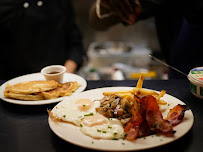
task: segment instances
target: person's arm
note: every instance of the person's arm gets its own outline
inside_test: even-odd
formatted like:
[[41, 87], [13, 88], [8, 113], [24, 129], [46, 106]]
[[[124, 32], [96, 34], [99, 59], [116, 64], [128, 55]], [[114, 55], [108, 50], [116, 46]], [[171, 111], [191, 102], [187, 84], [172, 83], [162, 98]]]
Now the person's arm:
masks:
[[[140, 4], [138, 0], [97, 0], [93, 5], [90, 10], [89, 20], [92, 27], [98, 30], [105, 30], [112, 26], [117, 24], [120, 23], [129, 24], [131, 25], [135, 23], [136, 21], [137, 16], [141, 11]], [[109, 14], [111, 15], [106, 15]]]
[[[186, 18], [187, 19], [189, 23], [203, 23], [202, 17], [203, 11], [203, 1], [201, 0], [193, 0], [195, 1], [187, 0], [178, 0], [180, 1], [172, 0], [139, 0], [140, 6], [141, 9], [134, 9], [139, 11], [139, 13], [134, 13], [135, 17], [134, 21], [130, 21], [130, 17], [131, 12], [126, 12], [126, 10], [130, 10], [127, 5], [124, 5], [126, 1], [127, 0], [101, 0], [101, 4], [100, 6], [101, 12], [106, 13], [108, 13], [112, 11], [115, 13], [109, 17], [103, 18], [104, 19], [99, 18], [96, 12], [96, 4], [95, 2], [91, 8], [89, 18], [90, 25], [95, 29], [100, 30], [105, 30], [114, 25], [124, 22], [127, 24], [133, 24], [136, 22], [156, 15], [162, 13], [161, 10], [165, 9], [166, 10], [171, 11], [175, 11]], [[125, 7], [125, 9], [121, 9], [121, 5]], [[103, 3], [107, 3], [104, 6]]]
[[140, 20], [142, 20], [150, 17], [154, 15], [155, 15], [158, 10], [158, 8], [166, 1], [164, 0], [136, 0], [138, 1], [132, 0], [101, 0], [100, 3], [100, 13], [103, 14], [108, 14], [114, 12], [109, 17], [101, 18], [98, 15], [97, 5], [96, 1], [92, 6], [90, 10], [89, 20], [90, 24], [94, 29], [99, 30], [105, 30], [112, 26], [117, 24], [122, 23], [125, 25], [130, 25], [134, 24]]

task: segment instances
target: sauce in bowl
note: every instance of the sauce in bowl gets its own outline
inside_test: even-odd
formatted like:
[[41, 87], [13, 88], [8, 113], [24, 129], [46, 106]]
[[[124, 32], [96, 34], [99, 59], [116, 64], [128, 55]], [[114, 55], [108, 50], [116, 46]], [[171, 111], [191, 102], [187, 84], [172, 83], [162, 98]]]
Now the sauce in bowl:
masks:
[[54, 80], [60, 83], [63, 83], [63, 76], [66, 71], [66, 67], [61, 65], [52, 65], [50, 66], [44, 67], [41, 71], [41, 72], [44, 76], [46, 80]]
[[57, 74], [61, 72], [54, 71], [52, 72], [46, 73], [49, 74]]

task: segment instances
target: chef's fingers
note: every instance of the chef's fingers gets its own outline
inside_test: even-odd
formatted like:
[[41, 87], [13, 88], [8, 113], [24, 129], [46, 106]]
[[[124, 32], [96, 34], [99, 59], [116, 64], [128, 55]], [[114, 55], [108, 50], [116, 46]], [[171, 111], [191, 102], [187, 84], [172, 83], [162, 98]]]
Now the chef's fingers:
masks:
[[135, 20], [135, 16], [132, 11], [132, 7], [129, 6], [129, 3], [125, 3], [127, 2], [124, 0], [120, 1], [122, 0], [109, 0], [111, 4], [111, 6], [114, 12], [123, 20], [129, 24], [134, 24]]

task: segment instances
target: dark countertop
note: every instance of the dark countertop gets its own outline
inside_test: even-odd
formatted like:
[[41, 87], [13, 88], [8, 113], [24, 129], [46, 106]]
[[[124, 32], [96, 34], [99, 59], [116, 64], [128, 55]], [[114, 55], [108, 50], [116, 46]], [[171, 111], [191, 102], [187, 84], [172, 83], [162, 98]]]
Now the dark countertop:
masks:
[[[0, 146], [1, 152], [55, 152], [71, 151], [75, 152], [84, 151], [93, 151], [93, 150], [82, 148], [71, 144], [61, 139], [53, 133], [49, 127], [48, 122], [48, 118], [47, 109], [52, 109], [57, 103], [53, 104], [37, 106], [26, 106], [13, 104], [0, 100]], [[186, 135], [179, 139], [169, 144], [155, 148], [144, 151], [151, 152], [168, 152], [175, 151], [194, 152], [198, 152], [202, 151], [203, 147], [203, 131], [201, 130], [203, 127], [203, 123], [202, 119], [203, 115], [203, 101], [195, 97], [190, 93], [188, 80], [144, 80], [143, 87], [159, 91], [166, 90], [168, 94], [174, 96], [182, 101], [188, 105], [191, 109], [194, 115], [195, 120], [192, 128]], [[99, 81], [87, 81], [88, 84], [86, 90], [97, 88], [105, 87], [118, 86], [136, 86], [137, 82], [132, 80], [117, 81], [105, 80]], [[0, 81], [0, 85], [1, 84], [6, 81]]]

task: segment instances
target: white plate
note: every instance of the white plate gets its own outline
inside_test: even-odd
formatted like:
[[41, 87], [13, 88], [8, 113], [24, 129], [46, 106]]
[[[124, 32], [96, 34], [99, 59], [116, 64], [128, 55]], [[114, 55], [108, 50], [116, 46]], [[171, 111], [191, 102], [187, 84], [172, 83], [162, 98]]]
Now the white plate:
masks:
[[[71, 124], [62, 122], [54, 122], [49, 116], [49, 118], [48, 122], [51, 129], [56, 135], [66, 141], [79, 146], [91, 149], [106, 151], [134, 151], [147, 149], [167, 144], [176, 140], [185, 135], [191, 128], [193, 124], [194, 120], [193, 114], [190, 109], [189, 111], [186, 111], [185, 116], [182, 122], [173, 129], [177, 131], [174, 135], [174, 137], [169, 137], [152, 135], [145, 138], [139, 138], [132, 142], [125, 140], [119, 139], [121, 140], [112, 140], [94, 139], [88, 136], [87, 136], [80, 132], [80, 127], [75, 126]], [[131, 87], [109, 87], [107, 88], [102, 88], [85, 91], [74, 97], [74, 100], [84, 98], [92, 100], [99, 99], [103, 97], [102, 93], [105, 92], [124, 90], [130, 90], [133, 88]], [[170, 109], [178, 104], [184, 104], [183, 102], [176, 98], [170, 95], [167, 94], [166, 93], [162, 99], [168, 103], [169, 105], [162, 106], [161, 109], [164, 118], [165, 118], [169, 110]], [[62, 102], [66, 102], [68, 101], [63, 101], [59, 103], [61, 104]]]
[[60, 97], [55, 99], [42, 100], [34, 101], [24, 101], [20, 100], [10, 99], [4, 97], [4, 91], [7, 83], [10, 83], [8, 84], [13, 85], [20, 82], [27, 81], [44, 80], [45, 80], [44, 76], [40, 73], [33, 73], [35, 74], [30, 74], [18, 77], [10, 80], [1, 85], [0, 90], [0, 98], [5, 101], [8, 102], [16, 104], [25, 105], [42, 105], [46, 104], [55, 103], [61, 101], [66, 98], [68, 98], [78, 93], [82, 92], [86, 88], [87, 84], [86, 80], [79, 76], [75, 74], [67, 73], [64, 74], [64, 81], [63, 83], [67, 82], [76, 81], [80, 84], [81, 84], [81, 88], [80, 86], [71, 96], [64, 97]]

